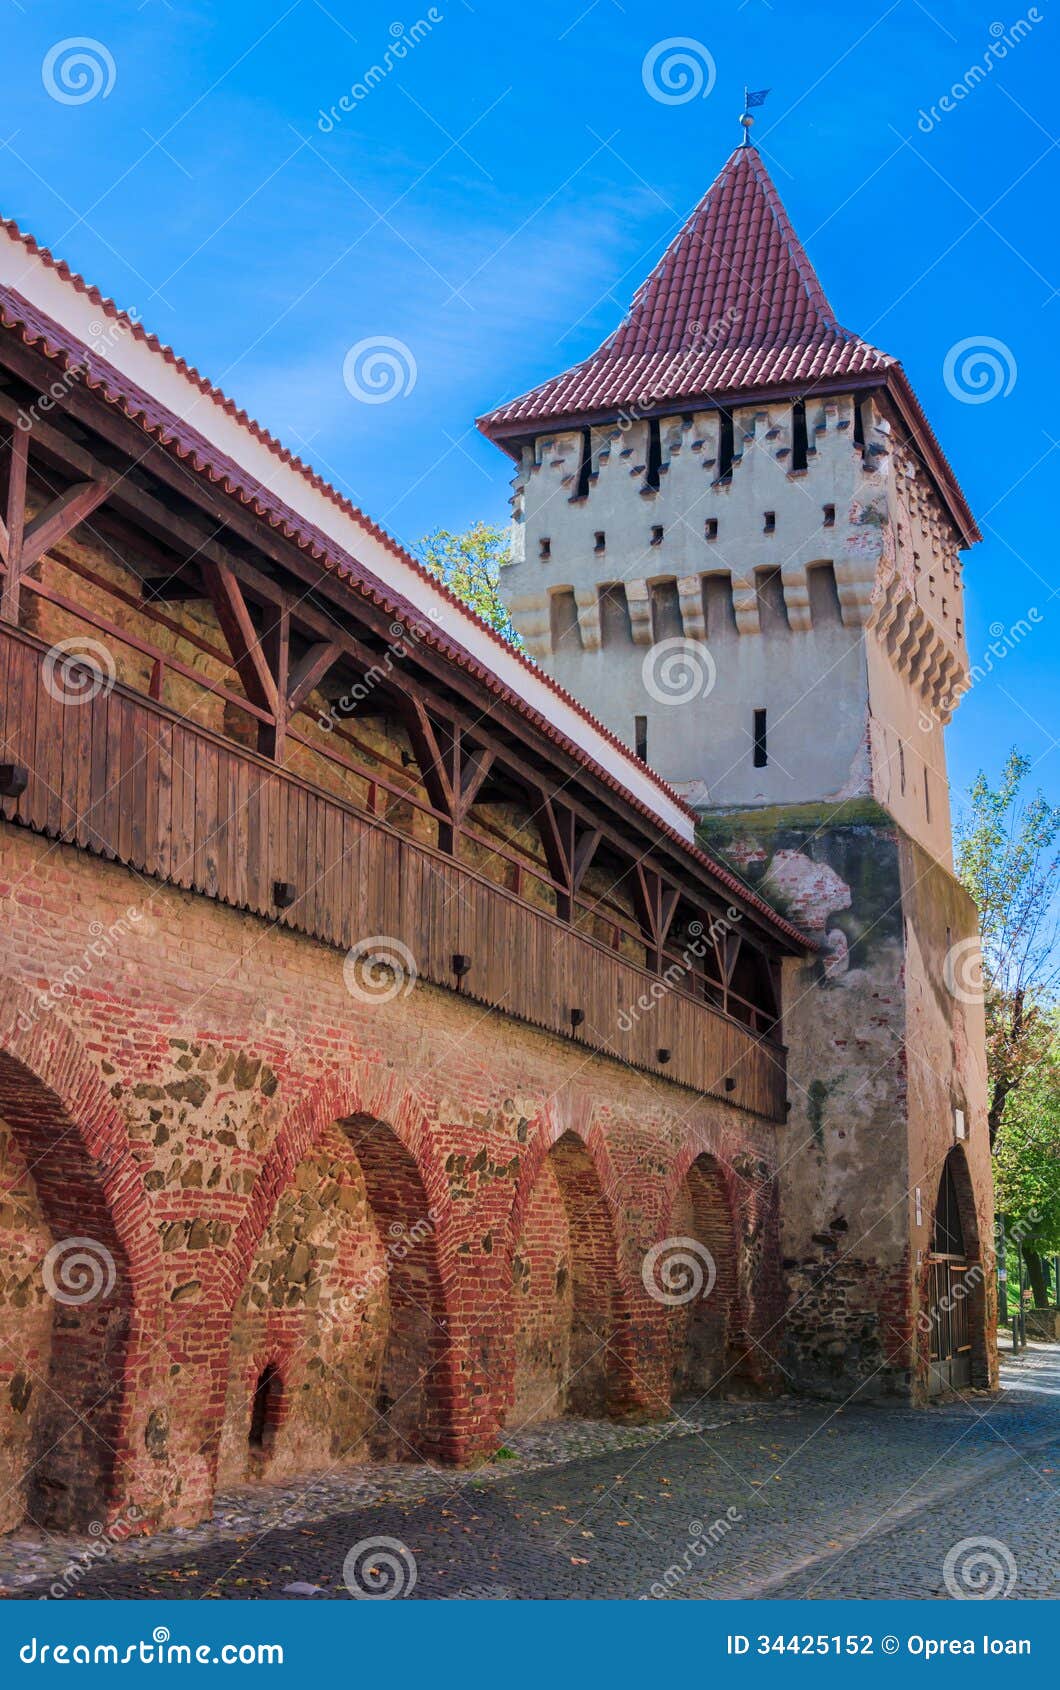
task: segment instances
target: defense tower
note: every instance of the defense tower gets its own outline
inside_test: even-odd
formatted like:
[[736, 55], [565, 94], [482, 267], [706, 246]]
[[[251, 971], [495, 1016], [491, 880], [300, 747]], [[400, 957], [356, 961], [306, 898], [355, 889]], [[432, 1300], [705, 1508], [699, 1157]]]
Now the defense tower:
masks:
[[933, 1217], [946, 1166], [964, 1194], [966, 1264], [990, 1247], [992, 1225], [981, 1004], [968, 989], [978, 933], [974, 908], [953, 878], [944, 728], [968, 683], [960, 552], [980, 538], [966, 501], [899, 362], [840, 325], [754, 145], [735, 151], [636, 295], [626, 321], [587, 360], [483, 417], [479, 427], [514, 458], [513, 545], [502, 586], [515, 623], [535, 658], [701, 811], [703, 837], [821, 940], [821, 958], [810, 971], [790, 970], [784, 1023], [791, 1050], [791, 1154], [782, 1200], [791, 1298], [788, 1332], [793, 1372], [818, 1388], [928, 1391], [955, 1379], [985, 1381], [989, 1292], [979, 1271], [971, 1336], [940, 1331], [941, 1258]]

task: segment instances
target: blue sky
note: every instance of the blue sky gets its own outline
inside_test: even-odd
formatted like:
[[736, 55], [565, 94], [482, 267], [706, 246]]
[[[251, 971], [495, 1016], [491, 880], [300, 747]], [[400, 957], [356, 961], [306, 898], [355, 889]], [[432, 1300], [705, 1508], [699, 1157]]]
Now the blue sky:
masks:
[[[858, 7], [812, 0], [720, 0], [708, 6], [541, 0], [520, 8], [495, 0], [347, 4], [304, 0], [193, 6], [174, 0], [84, 5], [2, 0], [6, 94], [0, 121], [0, 208], [128, 307], [408, 544], [432, 527], [506, 518], [509, 462], [474, 431], [474, 416], [586, 355], [620, 319], [634, 290], [738, 139], [743, 82], [773, 89], [755, 136], [841, 321], [903, 360], [986, 533], [966, 559], [969, 657], [982, 664], [995, 626], [1038, 617], [963, 704], [949, 736], [957, 794], [982, 763], [994, 769], [1014, 741], [1036, 759], [1038, 780], [1060, 802], [1055, 695], [1060, 619], [1057, 543], [1060, 341], [1060, 148], [1055, 93], [1060, 65], [1060, 14], [1048, 4], [1002, 10], [964, 0], [870, 0]], [[350, 346], [382, 336], [401, 342], [416, 364], [415, 386], [386, 404], [360, 403], [342, 379]], [[710, 94], [669, 105], [650, 97], [641, 74], [646, 54], [669, 37], [689, 37], [714, 67]], [[50, 95], [41, 69], [51, 48], [70, 37], [90, 37], [107, 94], [68, 105]], [[999, 341], [1007, 391], [976, 404], [947, 390], [943, 364], [957, 341]], [[332, 124], [320, 120], [418, 20], [430, 25], [388, 76]], [[1022, 18], [1024, 37], [946, 113], [938, 102]]]

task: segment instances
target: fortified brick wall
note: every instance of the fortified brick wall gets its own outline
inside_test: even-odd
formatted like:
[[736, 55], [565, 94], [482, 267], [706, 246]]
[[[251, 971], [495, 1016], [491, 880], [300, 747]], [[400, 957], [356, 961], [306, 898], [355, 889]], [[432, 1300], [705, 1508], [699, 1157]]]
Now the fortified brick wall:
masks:
[[[571, 1408], [650, 1417], [665, 1415], [675, 1374], [682, 1389], [776, 1385], [770, 1358], [780, 1316], [775, 1130], [746, 1114], [514, 1022], [436, 987], [385, 980], [375, 998], [345, 985], [342, 956], [314, 942], [7, 825], [0, 826], [0, 910], [6, 942], [0, 974], [0, 1300], [0, 1482], [7, 1528], [29, 1515], [58, 1529], [139, 1509], [144, 1529], [203, 1518], [216, 1485], [384, 1456], [474, 1460], [496, 1448], [504, 1427]], [[717, 1283], [699, 1311], [653, 1298], [641, 1278], [646, 1251], [675, 1234], [710, 1251]]]

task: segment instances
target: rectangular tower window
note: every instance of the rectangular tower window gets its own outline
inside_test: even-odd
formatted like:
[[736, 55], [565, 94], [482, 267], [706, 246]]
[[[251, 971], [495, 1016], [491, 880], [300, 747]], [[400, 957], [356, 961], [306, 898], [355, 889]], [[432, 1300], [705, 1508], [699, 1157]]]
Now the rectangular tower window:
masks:
[[659, 419], [651, 419], [648, 425], [648, 454], [644, 486], [645, 490], [657, 491], [659, 489], [662, 459], [660, 424]]
[[802, 471], [807, 468], [808, 454], [808, 439], [805, 401], [800, 399], [794, 402], [792, 408], [792, 434], [791, 467], [793, 471]]
[[606, 536], [604, 531], [596, 531], [594, 538], [594, 551], [598, 554], [604, 553], [606, 546]]
[[763, 531], [766, 533], [771, 533], [775, 532], [776, 522], [775, 512], [767, 510], [764, 514], [764, 527]]
[[906, 790], [906, 771], [905, 766], [904, 743], [899, 741], [899, 757], [900, 789], [903, 796]]
[[573, 500], [587, 499], [589, 493], [592, 470], [592, 452], [591, 431], [588, 427], [582, 430], [581, 459], [575, 493], [571, 496]]
[[543, 560], [550, 558], [551, 550], [551, 545], [550, 538], [542, 538], [539, 543], [539, 557]]
[[834, 504], [828, 504], [823, 507], [823, 526], [830, 527], [835, 525], [835, 508]]
[[705, 521], [705, 538], [709, 541], [713, 542], [717, 538], [718, 532], [718, 519], [714, 518], [707, 518]]
[[754, 709], [753, 718], [753, 767], [758, 768], [766, 767], [768, 762], [767, 749], [767, 713], [765, 708]]
[[855, 446], [863, 447], [865, 443], [863, 401], [859, 395], [855, 395], [853, 402], [854, 432], [853, 437]]
[[647, 762], [647, 717], [643, 715], [637, 715], [634, 720], [635, 738], [635, 754], [643, 761]]
[[721, 409], [719, 413], [720, 421], [719, 450], [717, 476], [717, 481], [729, 481], [732, 475], [735, 452], [735, 434], [733, 413], [729, 410]]
[[651, 545], [656, 547], [662, 544], [664, 535], [664, 530], [662, 525], [653, 525], [651, 532]]

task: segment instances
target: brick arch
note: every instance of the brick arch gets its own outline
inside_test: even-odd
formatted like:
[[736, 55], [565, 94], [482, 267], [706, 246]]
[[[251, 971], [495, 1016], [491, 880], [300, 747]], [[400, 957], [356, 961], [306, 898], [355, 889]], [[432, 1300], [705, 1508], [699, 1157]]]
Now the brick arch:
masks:
[[[20, 1162], [20, 1180], [32, 1187], [41, 1222], [56, 1246], [74, 1238], [92, 1243], [58, 1250], [51, 1268], [52, 1285], [64, 1300], [89, 1293], [85, 1301], [55, 1300], [47, 1364], [24, 1382], [38, 1398], [27, 1450], [26, 1503], [30, 1519], [53, 1529], [83, 1528], [93, 1519], [105, 1519], [121, 1490], [127, 1456], [126, 1425], [132, 1357], [147, 1312], [158, 1300], [162, 1279], [161, 1246], [149, 1223], [139, 1170], [130, 1150], [125, 1124], [71, 1028], [16, 981], [0, 979], [0, 1115], [11, 1132]], [[51, 1294], [42, 1279], [41, 1298]]]
[[619, 1181], [602, 1129], [593, 1121], [591, 1108], [586, 1103], [570, 1102], [562, 1108], [554, 1100], [542, 1110], [523, 1158], [505, 1233], [504, 1258], [508, 1269], [525, 1221], [526, 1211], [543, 1166], [556, 1143], [564, 1136], [573, 1135], [581, 1141], [594, 1166], [601, 1191], [616, 1222]]
[[535, 1140], [522, 1172], [505, 1242], [504, 1264], [509, 1288], [509, 1349], [504, 1381], [509, 1425], [530, 1418], [552, 1418], [565, 1411], [590, 1414], [617, 1413], [637, 1403], [632, 1356], [632, 1305], [619, 1247], [618, 1184], [601, 1132], [582, 1130], [550, 1115]]
[[962, 1144], [954, 1144], [949, 1150], [942, 1165], [936, 1196], [936, 1208], [946, 1171], [951, 1174], [956, 1195], [963, 1239], [965, 1256], [969, 1263], [981, 1262], [981, 1249], [978, 1216], [971, 1177], [964, 1148]]
[[[975, 1195], [964, 1146], [958, 1143], [951, 1146], [942, 1163], [936, 1195], [936, 1208], [947, 1169], [952, 1176], [963, 1238], [965, 1258], [970, 1268], [966, 1282], [968, 1289], [968, 1329], [971, 1346], [971, 1381], [973, 1386], [986, 1389], [990, 1387], [990, 1360], [988, 1351], [987, 1284], [990, 1267], [983, 1254]], [[932, 1233], [936, 1212], [932, 1210]]]
[[359, 1119], [383, 1121], [417, 1167], [427, 1203], [438, 1214], [439, 1258], [447, 1285], [451, 1282], [453, 1242], [447, 1225], [452, 1213], [449, 1183], [434, 1147], [421, 1094], [388, 1071], [379, 1072], [377, 1064], [355, 1065], [326, 1076], [295, 1105], [265, 1159], [247, 1209], [236, 1230], [222, 1270], [227, 1306], [231, 1307], [240, 1294], [252, 1257], [280, 1196], [290, 1182], [297, 1167], [334, 1122]]
[[708, 1151], [685, 1150], [680, 1157], [669, 1185], [664, 1227], [656, 1244], [665, 1246], [667, 1239], [692, 1239], [692, 1246], [675, 1245], [659, 1252], [654, 1273], [648, 1276], [663, 1295], [679, 1295], [688, 1290], [697, 1294], [668, 1308], [673, 1393], [701, 1395], [723, 1387], [740, 1364], [739, 1333], [740, 1324], [738, 1203], [735, 1174]]
[[370, 1442], [376, 1454], [396, 1459], [417, 1452], [441, 1460], [456, 1459], [460, 1452], [454, 1424], [457, 1390], [450, 1332], [457, 1263], [448, 1180], [432, 1146], [422, 1099], [392, 1075], [355, 1067], [327, 1077], [296, 1107], [268, 1156], [225, 1265], [225, 1299], [232, 1312], [270, 1220], [301, 1166], [329, 1134], [339, 1131], [363, 1175], [367, 1197], [382, 1239], [390, 1306], [390, 1329], [377, 1406], [381, 1415]]

